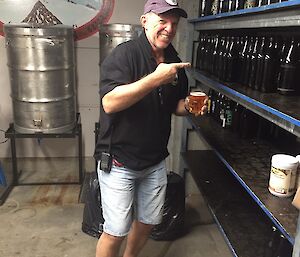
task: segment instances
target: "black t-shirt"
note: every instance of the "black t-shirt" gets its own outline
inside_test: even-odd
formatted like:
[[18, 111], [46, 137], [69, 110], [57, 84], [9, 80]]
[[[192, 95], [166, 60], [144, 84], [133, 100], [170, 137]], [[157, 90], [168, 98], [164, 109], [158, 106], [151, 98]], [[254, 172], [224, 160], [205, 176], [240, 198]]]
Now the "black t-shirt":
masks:
[[[103, 109], [102, 102], [100, 105], [100, 130], [94, 156], [98, 161], [102, 151], [108, 151], [109, 142], [111, 141], [111, 152], [117, 160], [130, 169], [141, 170], [156, 164], [163, 160], [169, 155], [167, 147], [171, 128], [171, 115], [176, 109], [178, 101], [186, 97], [188, 90], [187, 77], [183, 68], [178, 71], [178, 83], [176, 86], [172, 85], [164, 85], [155, 89], [138, 102], [125, 110], [112, 114], [106, 114]], [[153, 72], [157, 66], [154, 56], [152, 54], [152, 48], [146, 37], [144, 32], [138, 39], [132, 40], [118, 45], [106, 59], [101, 63], [100, 78], [100, 100], [106, 94], [118, 86], [132, 83]], [[165, 50], [165, 63], [181, 62], [171, 43]]]

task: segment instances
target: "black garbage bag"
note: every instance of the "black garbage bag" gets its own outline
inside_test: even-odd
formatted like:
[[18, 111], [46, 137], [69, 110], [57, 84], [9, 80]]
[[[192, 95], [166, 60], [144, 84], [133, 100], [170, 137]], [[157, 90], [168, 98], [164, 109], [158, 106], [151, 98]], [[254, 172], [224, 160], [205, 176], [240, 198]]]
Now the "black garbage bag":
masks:
[[178, 238], [184, 234], [184, 228], [185, 206], [185, 186], [184, 179], [179, 175], [171, 171], [168, 175], [168, 181], [165, 201], [163, 215], [162, 223], [154, 227], [150, 235], [150, 238], [160, 241], [167, 241], [174, 240]]
[[103, 231], [104, 217], [103, 219], [102, 212], [101, 199], [100, 188], [98, 179], [96, 171], [91, 173], [86, 174], [90, 174], [88, 180], [86, 191], [85, 200], [85, 204], [83, 214], [82, 231], [87, 234], [94, 237], [99, 238]]
[[[163, 214], [163, 219], [161, 224], [155, 226], [149, 237], [157, 241], [162, 240], [168, 241], [176, 239], [184, 234], [185, 197], [185, 186], [184, 179], [179, 175], [171, 171], [168, 175], [168, 181]], [[83, 214], [82, 231], [91, 236], [99, 238], [103, 231], [104, 219], [102, 215], [100, 188], [97, 175], [94, 171], [89, 178], [86, 191], [84, 211]]]

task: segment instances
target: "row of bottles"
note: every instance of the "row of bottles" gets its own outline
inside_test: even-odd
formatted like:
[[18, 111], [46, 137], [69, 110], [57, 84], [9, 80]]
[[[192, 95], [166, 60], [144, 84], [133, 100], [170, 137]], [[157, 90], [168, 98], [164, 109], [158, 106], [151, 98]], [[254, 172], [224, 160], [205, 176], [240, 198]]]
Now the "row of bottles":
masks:
[[221, 81], [225, 83], [239, 84], [265, 93], [277, 92], [287, 95], [296, 95], [300, 90], [300, 86], [298, 82], [300, 75], [300, 41], [294, 37], [279, 37], [260, 35], [262, 36], [254, 35], [234, 36], [215, 34], [201, 34], [197, 51], [196, 64], [196, 68], [212, 75]]
[[254, 139], [252, 138], [267, 140], [271, 140], [277, 144], [287, 144], [290, 149], [296, 140], [296, 136], [279, 127], [273, 123], [263, 118], [244, 107], [238, 103], [233, 101], [224, 95], [212, 89], [210, 89], [208, 93], [208, 106], [207, 115], [211, 116], [219, 123], [222, 128], [231, 130], [233, 133], [237, 134], [240, 138], [245, 139]]
[[237, 133], [241, 138], [248, 139], [254, 137], [256, 133], [256, 129], [254, 125], [255, 124], [254, 119], [257, 117], [253, 113], [244, 107], [237, 103], [231, 100], [224, 95], [211, 89], [210, 89], [208, 93], [209, 100], [208, 101], [208, 107], [207, 114], [215, 119], [220, 125], [223, 128], [232, 130], [232, 132]]
[[230, 12], [238, 10], [250, 8], [255, 7], [259, 7], [285, 1], [288, 1], [286, 0], [200, 0], [199, 3], [199, 17], [214, 15], [221, 13]]

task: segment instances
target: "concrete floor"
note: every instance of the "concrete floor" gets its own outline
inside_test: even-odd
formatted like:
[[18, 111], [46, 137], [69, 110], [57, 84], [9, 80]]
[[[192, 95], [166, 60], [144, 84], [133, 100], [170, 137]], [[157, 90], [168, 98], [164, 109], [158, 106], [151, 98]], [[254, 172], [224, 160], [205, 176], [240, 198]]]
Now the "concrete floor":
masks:
[[[80, 185], [28, 185], [14, 187], [8, 198], [0, 208], [0, 257], [94, 257], [97, 239], [82, 232], [81, 227], [84, 204], [80, 200]], [[230, 251], [212, 218], [202, 197], [190, 176], [186, 178], [186, 233], [183, 237], [171, 242], [149, 240], [139, 257], [227, 257], [232, 256]], [[42, 161], [34, 159], [24, 160], [18, 166], [23, 168], [19, 181], [29, 183], [41, 181], [45, 182], [59, 179], [68, 181], [76, 179], [76, 161], [64, 158], [48, 159]], [[4, 189], [0, 186], [0, 196]], [[91, 162], [91, 171], [94, 163]]]

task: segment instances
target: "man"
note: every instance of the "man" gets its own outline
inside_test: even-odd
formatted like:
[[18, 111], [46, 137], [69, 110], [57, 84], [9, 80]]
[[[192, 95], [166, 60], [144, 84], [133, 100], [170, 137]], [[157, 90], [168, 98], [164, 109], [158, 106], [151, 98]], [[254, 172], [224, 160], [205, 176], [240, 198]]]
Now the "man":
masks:
[[[100, 98], [101, 98], [100, 121], [100, 131], [94, 157], [98, 160], [98, 174], [101, 191], [103, 214], [105, 220], [103, 232], [97, 244], [96, 257], [117, 257], [123, 239], [127, 235], [127, 242], [123, 257], [136, 257], [147, 240], [153, 226], [161, 222], [166, 188], [167, 179], [165, 159], [168, 155], [167, 147], [171, 126], [171, 114], [187, 115], [184, 100], [188, 92], [188, 83], [184, 68], [189, 67], [190, 63], [182, 63], [171, 43], [175, 35], [180, 17], [188, 18], [186, 12], [180, 8], [175, 0], [148, 0], [144, 7], [144, 13], [140, 18], [144, 31], [139, 38], [119, 45], [112, 52], [101, 65]], [[203, 113], [207, 107], [203, 107], [201, 112]]]

